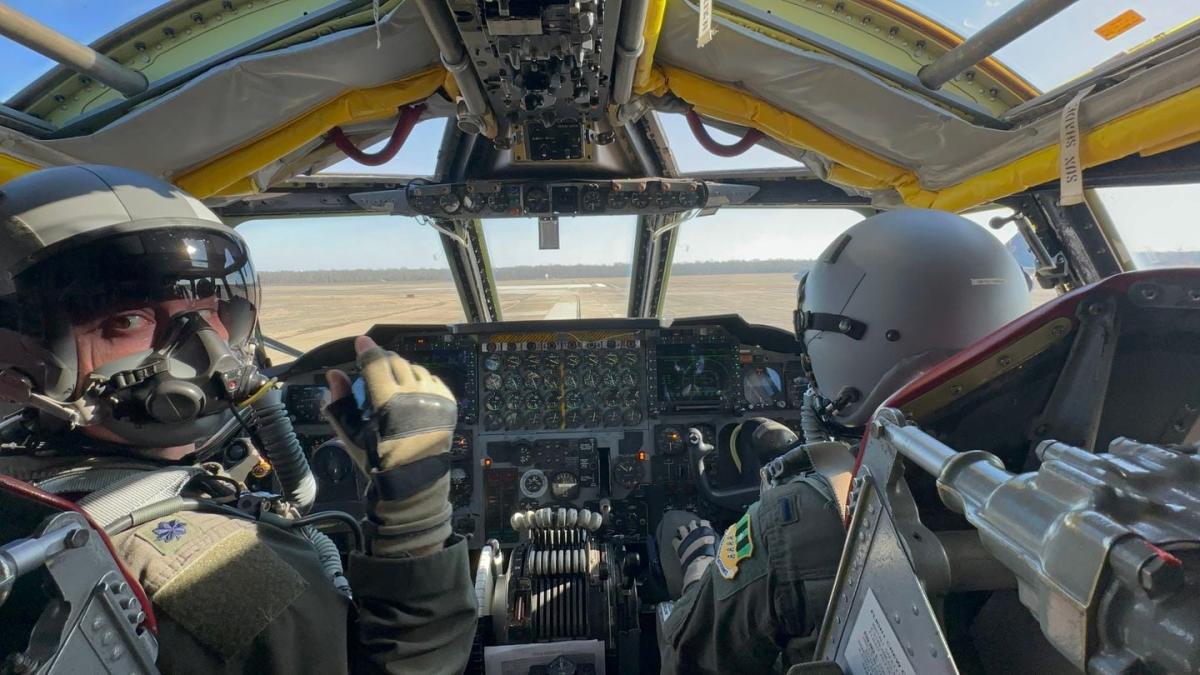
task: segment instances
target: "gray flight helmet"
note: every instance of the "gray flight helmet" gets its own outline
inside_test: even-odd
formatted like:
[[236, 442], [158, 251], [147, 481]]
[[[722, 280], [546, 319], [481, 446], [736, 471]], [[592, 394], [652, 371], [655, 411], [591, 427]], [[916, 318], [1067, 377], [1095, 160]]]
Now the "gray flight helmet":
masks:
[[[0, 185], [0, 371], [13, 370], [31, 381], [33, 392], [58, 402], [77, 401], [85, 393], [80, 385], [90, 374], [81, 373], [71, 321], [82, 309], [99, 309], [104, 303], [171, 293], [202, 286], [208, 294], [222, 293], [222, 302], [237, 309], [240, 315], [224, 322], [231, 328], [229, 344], [248, 342], [257, 315], [258, 291], [245, 242], [200, 201], [164, 181], [130, 169], [100, 165], [74, 165], [40, 170]], [[148, 445], [161, 438], [177, 441], [199, 438], [219, 425], [220, 419], [208, 419], [176, 432], [149, 427], [136, 444]], [[123, 360], [135, 363], [140, 356], [132, 355]], [[101, 426], [120, 426], [110, 419]]]
[[1016, 260], [992, 234], [969, 220], [948, 212], [922, 209], [899, 209], [872, 216], [851, 227], [827, 248], [801, 282], [796, 313], [796, 335], [803, 340], [815, 386], [822, 398], [832, 401], [831, 420], [846, 427], [860, 427], [883, 401], [915, 376], [1028, 311], [1030, 304], [1027, 282]]

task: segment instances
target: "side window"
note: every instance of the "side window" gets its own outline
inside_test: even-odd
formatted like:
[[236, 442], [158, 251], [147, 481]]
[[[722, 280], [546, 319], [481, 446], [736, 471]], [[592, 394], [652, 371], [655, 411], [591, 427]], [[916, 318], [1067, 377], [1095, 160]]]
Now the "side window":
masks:
[[1140, 269], [1200, 265], [1200, 184], [1103, 188], [1095, 190], [1103, 207], [1107, 211], [1124, 246], [1135, 267]]

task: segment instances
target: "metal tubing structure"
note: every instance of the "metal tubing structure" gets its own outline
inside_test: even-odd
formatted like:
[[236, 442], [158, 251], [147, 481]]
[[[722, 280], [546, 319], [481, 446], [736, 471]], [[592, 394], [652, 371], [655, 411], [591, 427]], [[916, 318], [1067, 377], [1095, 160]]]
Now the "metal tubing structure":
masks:
[[457, 84], [470, 117], [468, 120], [459, 115], [459, 126], [463, 131], [476, 134], [484, 132], [486, 124], [483, 119], [490, 113], [487, 100], [471, 60], [463, 44], [457, 27], [444, 0], [417, 0], [417, 6], [439, 49], [442, 63], [452, 74]]
[[963, 42], [931, 63], [922, 67], [918, 73], [918, 78], [928, 88], [937, 89], [947, 82], [990, 56], [1003, 47], [1054, 16], [1078, 0], [1025, 0]]
[[141, 93], [148, 88], [149, 82], [141, 72], [131, 69], [56, 31], [15, 10], [6, 4], [0, 2], [0, 34], [41, 54], [81, 74], [86, 75], [128, 97]]
[[642, 33], [646, 18], [649, 4], [648, 0], [624, 0], [616, 44], [616, 57], [613, 73], [612, 101], [617, 105], [624, 105], [630, 101], [637, 61], [645, 47]]

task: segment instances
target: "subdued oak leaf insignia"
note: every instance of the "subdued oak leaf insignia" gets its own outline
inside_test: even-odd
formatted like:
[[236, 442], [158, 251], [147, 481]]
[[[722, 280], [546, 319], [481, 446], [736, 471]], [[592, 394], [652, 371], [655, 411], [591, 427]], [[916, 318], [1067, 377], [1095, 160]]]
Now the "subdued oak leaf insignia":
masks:
[[148, 543], [163, 555], [171, 555], [185, 543], [191, 523], [181, 515], [176, 515], [145, 524], [135, 531], [135, 536]]
[[728, 580], [736, 578], [741, 561], [749, 558], [753, 555], [754, 549], [751, 533], [750, 513], [746, 513], [735, 523], [726, 529], [719, 545], [715, 562], [717, 568], [722, 577]]

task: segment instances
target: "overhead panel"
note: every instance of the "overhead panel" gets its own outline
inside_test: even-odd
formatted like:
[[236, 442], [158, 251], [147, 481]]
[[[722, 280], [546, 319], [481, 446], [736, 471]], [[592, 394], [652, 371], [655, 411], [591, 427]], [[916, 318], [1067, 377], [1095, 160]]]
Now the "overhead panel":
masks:
[[495, 142], [499, 149], [511, 149], [514, 162], [590, 161], [596, 157], [595, 146], [613, 142], [613, 133], [603, 122], [609, 98], [609, 79], [615, 51], [615, 34], [621, 7], [620, 0], [565, 0], [560, 2], [536, 0], [450, 0], [451, 11], [497, 118], [498, 132]]

